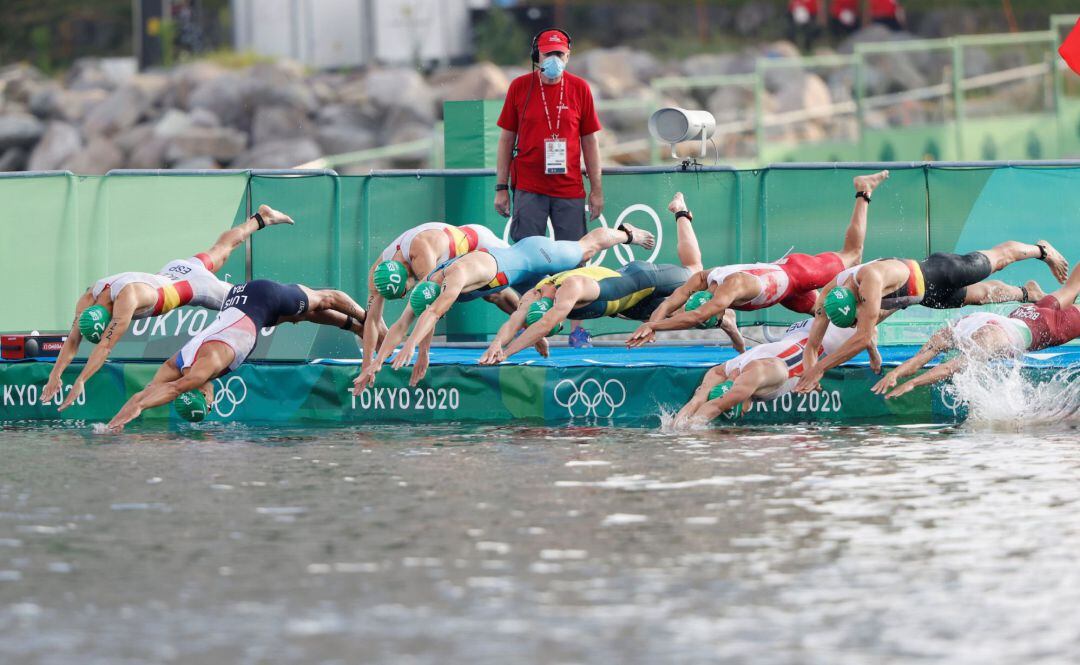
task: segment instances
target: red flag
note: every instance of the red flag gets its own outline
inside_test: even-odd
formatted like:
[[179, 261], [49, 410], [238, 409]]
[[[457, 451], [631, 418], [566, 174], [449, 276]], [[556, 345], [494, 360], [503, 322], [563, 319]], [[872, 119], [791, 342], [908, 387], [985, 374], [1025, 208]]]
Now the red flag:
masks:
[[1076, 24], [1057, 51], [1072, 70], [1080, 75], [1080, 19]]

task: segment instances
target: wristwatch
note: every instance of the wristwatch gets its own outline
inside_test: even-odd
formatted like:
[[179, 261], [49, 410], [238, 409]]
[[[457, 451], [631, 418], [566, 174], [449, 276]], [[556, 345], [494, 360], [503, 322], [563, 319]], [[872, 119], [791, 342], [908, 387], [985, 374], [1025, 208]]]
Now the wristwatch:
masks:
[[502, 191], [506, 191], [510, 190], [508, 184], [496, 184], [495, 187], [495, 191], [497, 192]]

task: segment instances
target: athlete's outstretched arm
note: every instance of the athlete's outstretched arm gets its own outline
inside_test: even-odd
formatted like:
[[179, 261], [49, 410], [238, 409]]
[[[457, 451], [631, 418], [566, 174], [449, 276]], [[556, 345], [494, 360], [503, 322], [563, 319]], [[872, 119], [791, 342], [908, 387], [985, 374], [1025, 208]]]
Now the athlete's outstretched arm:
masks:
[[721, 397], [706, 401], [691, 418], [689, 422], [704, 423], [712, 420], [730, 409], [751, 399], [754, 394], [767, 379], [766, 374], [760, 363], [753, 362], [734, 379], [732, 387]]
[[55, 362], [41, 396], [41, 403], [48, 403], [59, 393], [62, 387], [62, 375], [74, 358], [83, 337], [79, 328], [79, 318], [84, 310], [93, 304], [94, 299], [89, 289], [77, 301], [75, 308], [75, 317], [68, 335]]
[[407, 364], [411, 363], [413, 351], [421, 340], [433, 334], [437, 323], [450, 309], [456, 302], [467, 283], [467, 277], [464, 271], [452, 265], [446, 269], [441, 293], [420, 316], [412, 332], [406, 340], [394, 361], [393, 368], [399, 369]]
[[819, 292], [816, 305], [813, 311], [814, 317], [808, 336], [808, 340], [804, 350], [803, 360], [804, 372], [812, 369], [816, 366], [822, 343], [829, 324], [829, 320], [823, 308], [824, 296], [835, 284], [835, 280]]
[[396, 322], [390, 327], [378, 348], [380, 348], [376, 357], [366, 368], [362, 368], [361, 372], [354, 381], [353, 394], [358, 395], [366, 388], [374, 385], [376, 375], [397, 346], [406, 335], [410, 326], [415, 318], [415, 314], [410, 306], [406, 306]]
[[517, 310], [520, 300], [519, 294], [511, 288], [508, 288], [491, 295], [485, 296], [484, 300], [495, 305], [506, 314], [511, 315]]
[[883, 395], [891, 390], [895, 386], [899, 379], [912, 375], [941, 353], [955, 347], [955, 340], [951, 327], [947, 325], [934, 333], [917, 353], [895, 368], [890, 371], [871, 388], [874, 393]]
[[128, 328], [136, 308], [137, 302], [133, 289], [122, 290], [114, 302], [111, 320], [100, 340], [92, 352], [82, 370], [72, 385], [72, 389], [58, 409], [62, 412], [74, 403], [84, 390], [86, 382], [100, 369], [115, 346]]
[[558, 289], [553, 305], [539, 320], [529, 327], [517, 337], [506, 347], [505, 352], [500, 360], [510, 357], [544, 339], [549, 332], [566, 320], [581, 296], [581, 287], [577, 280], [569, 280]]
[[721, 318], [720, 325], [721, 330], [727, 334], [731, 341], [734, 349], [741, 354], [745, 351], [745, 341], [737, 324], [737, 316], [734, 310], [728, 309]]
[[500, 327], [491, 343], [479, 360], [479, 364], [484, 365], [496, 364], [504, 358], [503, 348], [512, 341], [517, 332], [524, 328], [529, 306], [540, 298], [539, 290], [531, 289], [521, 297], [517, 309], [511, 313], [507, 321]]
[[711, 299], [692, 311], [683, 310], [666, 319], [646, 322], [639, 327], [627, 341], [627, 345], [632, 348], [642, 346], [655, 340], [655, 332], [663, 330], [684, 330], [693, 328], [704, 323], [713, 316], [722, 316], [734, 300], [737, 294], [733, 290], [722, 285]]
[[377, 264], [373, 264], [369, 271], [368, 282], [368, 290], [369, 294], [367, 316], [364, 323], [362, 370], [368, 369], [372, 364], [379, 348], [377, 339], [382, 336], [377, 332], [380, 328], [385, 328], [385, 323], [383, 319], [385, 300], [377, 290], [374, 283], [374, 271]]
[[[857, 320], [857, 332], [842, 344], [840, 348], [804, 371], [803, 375], [796, 387], [795, 392], [806, 393], [816, 389], [825, 372], [851, 359], [867, 348], [874, 342], [877, 324], [881, 310], [882, 279], [875, 273], [870, 273], [863, 280], [858, 289]], [[816, 340], [810, 339], [807, 346]], [[814, 327], [819, 324], [816, 317]], [[823, 340], [824, 330], [821, 334]]]
[[648, 322], [656, 322], [665, 319], [685, 305], [690, 296], [695, 292], [707, 289], [707, 273], [700, 271], [692, 275], [689, 280], [678, 288], [660, 304], [650, 317]]
[[688, 419], [694, 415], [697, 411], [708, 399], [708, 395], [712, 388], [728, 379], [724, 363], [713, 367], [707, 371], [703, 378], [701, 383], [695, 391], [688, 402], [684, 405], [676, 415], [673, 426], [679, 428], [685, 425]]
[[886, 400], [901, 396], [922, 385], [929, 385], [946, 379], [962, 369], [966, 363], [967, 359], [963, 354], [933, 368], [925, 373], [898, 386], [886, 395]]
[[122, 430], [125, 425], [139, 416], [144, 410], [169, 403], [185, 392], [199, 388], [212, 379], [220, 370], [216, 367], [217, 353], [203, 353], [187, 373], [171, 381], [153, 382], [141, 391], [132, 396], [108, 424], [108, 429], [114, 432]]

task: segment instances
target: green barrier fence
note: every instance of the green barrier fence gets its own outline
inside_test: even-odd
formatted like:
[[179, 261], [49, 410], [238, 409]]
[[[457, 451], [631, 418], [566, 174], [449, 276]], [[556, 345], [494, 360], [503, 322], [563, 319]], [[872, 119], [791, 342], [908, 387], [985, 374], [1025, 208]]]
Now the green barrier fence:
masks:
[[[362, 303], [367, 299], [366, 274], [381, 250], [405, 229], [423, 222], [482, 223], [503, 236], [508, 224], [492, 208], [493, 172], [474, 171], [373, 172], [369, 177], [326, 174], [267, 175], [245, 172], [211, 175], [123, 174], [86, 178], [64, 173], [25, 177], [0, 177], [1, 225], [7, 241], [0, 250], [0, 278], [7, 287], [0, 315], [0, 331], [67, 330], [76, 297], [99, 277], [123, 270], [153, 271], [171, 259], [205, 250], [221, 231], [243, 219], [261, 202], [289, 212], [298, 221], [296, 227], [274, 227], [254, 234], [249, 253], [238, 249], [219, 275], [232, 281], [261, 277], [344, 289]], [[870, 212], [866, 257], [897, 256], [920, 258], [933, 251], [973, 251], [1010, 239], [1028, 241], [1047, 238], [1074, 262], [1080, 255], [1080, 237], [1071, 232], [1080, 213], [1080, 162], [950, 164], [908, 163], [778, 165], [768, 169], [743, 171], [720, 168], [636, 168], [611, 170], [605, 177], [606, 208], [600, 222], [612, 227], [624, 220], [658, 234], [656, 252], [618, 247], [597, 259], [613, 269], [633, 258], [676, 263], [675, 223], [665, 207], [674, 191], [683, 191], [695, 215], [695, 227], [706, 265], [776, 260], [789, 250], [811, 253], [840, 249], [853, 206], [852, 176], [888, 167], [892, 177], [876, 192]], [[206, 323], [210, 313], [182, 309], [138, 326], [117, 351], [117, 358], [163, 358]], [[355, 354], [355, 350], [320, 333], [315, 326], [289, 326], [259, 350], [259, 357], [281, 361]], [[477, 301], [455, 311], [440, 329], [452, 340], [478, 340], [490, 335], [505, 318], [493, 306]], [[887, 325], [882, 341], [914, 341], [948, 315], [915, 306]], [[1003, 271], [999, 278], [1015, 283], [1036, 278], [1047, 289], [1054, 284], [1044, 264], [1029, 260]], [[797, 317], [779, 308], [741, 314], [742, 325], [785, 324]], [[630, 330], [636, 324], [610, 319], [589, 324], [596, 334]], [[397, 317], [401, 301], [387, 307], [387, 318]]]

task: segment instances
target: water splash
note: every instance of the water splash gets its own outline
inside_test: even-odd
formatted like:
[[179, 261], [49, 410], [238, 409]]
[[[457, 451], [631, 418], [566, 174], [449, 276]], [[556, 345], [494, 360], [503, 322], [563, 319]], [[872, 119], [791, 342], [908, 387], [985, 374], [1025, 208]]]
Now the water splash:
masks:
[[965, 425], [969, 428], [1017, 431], [1054, 424], [1080, 421], [1080, 368], [1066, 368], [1055, 370], [1025, 368], [1022, 363], [1007, 361], [988, 362], [974, 358], [942, 391], [945, 406], [956, 411], [967, 410]]

